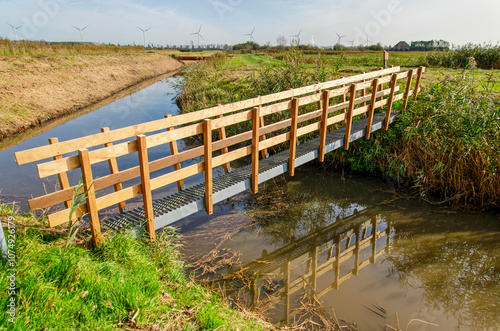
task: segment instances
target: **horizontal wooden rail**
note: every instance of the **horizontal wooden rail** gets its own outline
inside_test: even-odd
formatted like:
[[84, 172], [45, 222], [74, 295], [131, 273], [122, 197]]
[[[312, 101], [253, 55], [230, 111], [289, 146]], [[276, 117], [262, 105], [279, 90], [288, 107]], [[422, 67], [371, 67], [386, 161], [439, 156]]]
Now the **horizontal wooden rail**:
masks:
[[[19, 164], [43, 159], [40, 153], [45, 152], [44, 159], [50, 157], [55, 159], [36, 165], [40, 178], [62, 174], [81, 167], [84, 159], [87, 182], [91, 179], [93, 188], [97, 195], [88, 202], [79, 206], [70, 219], [69, 207], [48, 215], [49, 225], [53, 227], [79, 218], [86, 214], [92, 215], [98, 225], [97, 212], [114, 205], [124, 206], [125, 201], [142, 195], [147, 209], [145, 213], [150, 237], [154, 241], [154, 216], [152, 212], [151, 191], [176, 183], [181, 189], [184, 180], [205, 171], [206, 183], [206, 206], [209, 213], [212, 209], [212, 168], [223, 166], [228, 171], [230, 163], [251, 155], [253, 160], [252, 191], [257, 193], [259, 153], [290, 141], [289, 173], [293, 176], [295, 165], [295, 148], [299, 138], [318, 131], [321, 138], [319, 145], [321, 161], [324, 153], [324, 139], [329, 126], [343, 122], [347, 125], [345, 147], [349, 146], [350, 128], [356, 117], [368, 115], [367, 138], [369, 138], [374, 110], [385, 107], [386, 118], [390, 115], [394, 102], [403, 100], [405, 109], [411, 97], [418, 93], [423, 68], [402, 72], [396, 67], [273, 94], [177, 116], [168, 116], [164, 119], [112, 131], [105, 130], [100, 134], [63, 142], [52, 140], [50, 145], [30, 150], [32, 155], [28, 156], [28, 151], [19, 152], [16, 156]], [[46, 208], [71, 200], [77, 186], [63, 185], [61, 190], [31, 199], [29, 203], [31, 210]], [[174, 145], [169, 156], [148, 162], [147, 149], [166, 144]], [[179, 152], [175, 147], [178, 140], [202, 135], [204, 139], [204, 145]], [[118, 170], [117, 161], [120, 157], [137, 152], [139, 156], [139, 166]], [[99, 178], [91, 178], [91, 166], [104, 161], [111, 163], [110, 174]], [[226, 137], [226, 127], [240, 124], [245, 122], [253, 124], [247, 131]], [[81, 146], [89, 147], [105, 144], [96, 149], [75, 155], [63, 156]], [[174, 165], [174, 171], [151, 179], [149, 174]], [[141, 178], [141, 184], [124, 187], [124, 183], [137, 178]], [[188, 162], [203, 156], [203, 162], [180, 166], [181, 162]], [[102, 190], [114, 185], [115, 192], [100, 195]], [[405, 80], [404, 89], [401, 94], [398, 80]], [[211, 140], [214, 130], [219, 133], [219, 139]], [[134, 137], [129, 141], [114, 143], [128, 137]], [[263, 117], [280, 113], [279, 116], [266, 117], [265, 123]], [[88, 143], [83, 146], [83, 139], [88, 139]], [[201, 123], [189, 124], [200, 120], [205, 120]], [[338, 97], [346, 96], [338, 103]], [[417, 82], [412, 90], [412, 81]], [[282, 118], [278, 122], [273, 118]]]

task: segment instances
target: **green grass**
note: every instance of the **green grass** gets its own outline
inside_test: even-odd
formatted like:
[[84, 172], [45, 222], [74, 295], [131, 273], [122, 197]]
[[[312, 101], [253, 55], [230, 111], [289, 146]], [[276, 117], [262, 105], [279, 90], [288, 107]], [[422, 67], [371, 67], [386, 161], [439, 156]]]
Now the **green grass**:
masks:
[[[187, 279], [185, 275], [185, 266], [180, 257], [179, 248], [179, 239], [174, 230], [168, 229], [159, 234], [156, 243], [150, 243], [131, 234], [108, 235], [101, 249], [91, 250], [84, 244], [71, 244], [66, 247], [67, 231], [48, 231], [42, 227], [42, 220], [28, 215], [21, 216], [12, 211], [11, 206], [0, 205], [0, 217], [4, 220], [11, 215], [19, 224], [16, 233], [16, 260], [17, 264], [16, 283], [17, 315], [14, 324], [10, 323], [6, 314], [0, 315], [0, 330], [112, 330], [125, 328], [149, 329], [154, 326], [171, 330], [182, 329], [190, 330], [235, 329], [255, 330], [266, 329], [268, 325], [249, 314], [244, 315], [232, 309], [217, 295]], [[0, 308], [7, 312], [8, 295], [7, 262], [0, 262]]]

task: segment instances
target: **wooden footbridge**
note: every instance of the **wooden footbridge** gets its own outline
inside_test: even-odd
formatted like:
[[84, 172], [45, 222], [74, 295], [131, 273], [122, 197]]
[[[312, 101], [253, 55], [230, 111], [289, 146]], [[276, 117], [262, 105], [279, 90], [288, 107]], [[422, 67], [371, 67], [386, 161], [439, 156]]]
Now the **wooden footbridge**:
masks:
[[[363, 137], [369, 140], [371, 132], [381, 129], [387, 130], [400, 112], [392, 109], [395, 102], [400, 101], [401, 111], [405, 110], [410, 99], [416, 100], [424, 67], [407, 71], [393, 67], [228, 104], [114, 130], [102, 128], [101, 133], [61, 142], [56, 138], [50, 139], [48, 145], [15, 153], [18, 165], [45, 160], [37, 165], [38, 177], [58, 176], [61, 189], [29, 200], [30, 210], [37, 210], [59, 205], [60, 209], [48, 215], [49, 226], [53, 227], [88, 216], [95, 245], [100, 244], [101, 224], [113, 229], [144, 224], [151, 240], [155, 240], [155, 231], [180, 219], [203, 209], [212, 214], [214, 204], [250, 188], [255, 194], [258, 190], [258, 184], [286, 172], [293, 176], [295, 168], [316, 158], [323, 162], [325, 153], [343, 147], [348, 150], [350, 142]], [[151, 192], [176, 182], [179, 192], [159, 200], [153, 201]], [[203, 135], [203, 145], [179, 152], [176, 141]], [[157, 160], [148, 160], [148, 149], [163, 145], [170, 146], [170, 155]], [[119, 158], [137, 152], [139, 165], [128, 169], [118, 169]], [[110, 174], [96, 179], [92, 172], [92, 166], [102, 162], [109, 163]], [[114, 205], [119, 206], [120, 214], [100, 221], [99, 212]], [[67, 172], [80, 168], [83, 185], [69, 184]], [[204, 172], [204, 183], [185, 188], [184, 179]], [[143, 207], [127, 211], [126, 201], [142, 195]], [[71, 205], [76, 192], [86, 198], [72, 213]], [[230, 162], [247, 159], [248, 165], [231, 171]], [[269, 156], [268, 149], [289, 144], [289, 149]], [[154, 177], [152, 173], [173, 166], [173, 171]], [[223, 167], [226, 174], [214, 177], [215, 167]], [[233, 132], [235, 127], [247, 128], [226, 136], [226, 127]], [[134, 178], [140, 178], [140, 184], [125, 185]], [[114, 192], [105, 191], [112, 186]]]

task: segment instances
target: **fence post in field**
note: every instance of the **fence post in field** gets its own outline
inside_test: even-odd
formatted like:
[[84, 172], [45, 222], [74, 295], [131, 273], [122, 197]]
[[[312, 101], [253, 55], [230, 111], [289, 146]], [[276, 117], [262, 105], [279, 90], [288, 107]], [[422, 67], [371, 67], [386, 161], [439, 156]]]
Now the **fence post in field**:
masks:
[[419, 87], [424, 67], [419, 67], [417, 70], [416, 84], [415, 86], [413, 98], [413, 101], [416, 101], [419, 91]]
[[84, 190], [86, 193], [86, 201], [93, 242], [95, 247], [100, 247], [102, 244], [101, 230], [100, 228], [98, 212], [96, 201], [95, 190], [93, 184], [93, 180], [90, 160], [89, 151], [86, 149], [79, 149], [79, 161], [80, 161]]
[[[225, 128], [223, 125], [220, 129], [219, 127], [219, 139], [221, 140], [225, 140], [226, 138], [226, 133]], [[230, 169], [230, 163], [228, 162], [223, 164], [223, 167], [226, 174], [229, 173]], [[221, 149], [221, 153], [224, 154], [228, 153], [228, 147], [222, 147]], [[221, 114], [216, 117], [217, 119], [221, 118], [224, 116]]]
[[[62, 173], [58, 173], [58, 179], [60, 184], [61, 190], [64, 190], [70, 187], [68, 179], [66, 172], [60, 172]], [[59, 142], [57, 138], [49, 138], [49, 144], [55, 144]], [[69, 200], [64, 202], [66, 208], [70, 208], [72, 202], [73, 201]], [[62, 158], [64, 156], [60, 155], [58, 155], [53, 157], [54, 161]]]
[[260, 123], [260, 107], [254, 107], [252, 114], [252, 174], [251, 185], [253, 194], [258, 193], [258, 186], [259, 164], [259, 145], [260, 137], [259, 139]]
[[350, 87], [350, 95], [349, 106], [348, 110], [346, 114], [346, 126], [344, 142], [344, 146], [345, 150], [349, 150], [350, 139], [352, 124], [354, 108], [355, 104], [356, 84], [352, 84]]
[[[108, 162], [110, 173], [113, 174], [118, 173], [119, 171], [117, 163], [116, 158], [112, 158], [108, 160]], [[119, 212], [123, 214], [125, 207], [126, 209], [126, 203], [123, 201], [118, 203]], [[116, 183], [118, 184], [114, 184], [114, 188], [115, 192], [119, 191], [123, 188], [121, 183]], [[109, 147], [113, 145], [112, 141], [104, 144], [105, 147]], [[101, 128], [101, 132], [108, 132], [109, 128], [107, 127], [103, 127], [105, 128]]]
[[372, 82], [372, 92], [371, 99], [368, 112], [367, 126], [366, 131], [366, 139], [369, 140], [370, 138], [373, 119], [375, 107], [375, 104], [377, 100], [377, 96], [378, 78], [375, 78]]
[[407, 78], [407, 82], [405, 90], [403, 100], [404, 98], [402, 109], [402, 113], [407, 109], [408, 99], [411, 88], [411, 86], [413, 75], [414, 70], [409, 70]]
[[210, 119], [205, 119], [203, 123], [204, 145], [204, 159], [205, 181], [205, 205], [208, 216], [213, 214], [213, 183], [212, 160], [212, 125]]
[[288, 168], [289, 166], [289, 175], [294, 177], [295, 164], [295, 160], [297, 144], [298, 113], [299, 111], [299, 99], [294, 98], [291, 103], [290, 116], [291, 116], [290, 139], [290, 144], [289, 163]]
[[141, 134], [137, 136], [137, 141], [139, 160], [139, 164], [141, 179], [141, 184], [143, 200], [145, 217], [146, 225], [146, 229], [149, 235], [151, 241], [155, 241], [155, 231], [154, 220], [153, 205], [150, 178], [149, 164], [147, 150], [147, 145], [146, 136]]
[[327, 124], [328, 120], [329, 98], [329, 94], [330, 94], [329, 90], [325, 90], [322, 95], [322, 113], [320, 131], [320, 141], [319, 154], [318, 158], [320, 162], [324, 162], [325, 154], [326, 137], [328, 125]]
[[[174, 140], [169, 143], [170, 147], [171, 155], [175, 155], [178, 154], [178, 147], [177, 142], [178, 141]], [[177, 186], [179, 192], [185, 188], [183, 179], [181, 179], [177, 181]], [[181, 168], [181, 163], [177, 163], [173, 165], [174, 169], [174, 171], [180, 170]], [[166, 114], [168, 115], [164, 115], [164, 118], [170, 118], [173, 116], [170, 114]], [[171, 131], [174, 130], [174, 127], [169, 127], [168, 126], [167, 131]]]

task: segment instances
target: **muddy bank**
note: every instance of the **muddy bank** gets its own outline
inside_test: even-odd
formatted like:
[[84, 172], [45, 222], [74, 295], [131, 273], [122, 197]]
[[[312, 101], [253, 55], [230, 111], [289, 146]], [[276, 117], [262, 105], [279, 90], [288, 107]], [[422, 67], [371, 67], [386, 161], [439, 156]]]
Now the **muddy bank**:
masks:
[[4, 139], [65, 115], [80, 112], [86, 108], [99, 102], [104, 102], [116, 94], [142, 82], [150, 84], [180, 69], [184, 65], [166, 54], [159, 52], [155, 53], [85, 55], [18, 56], [14, 57], [10, 56], [0, 57], [0, 140]]

